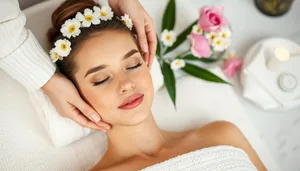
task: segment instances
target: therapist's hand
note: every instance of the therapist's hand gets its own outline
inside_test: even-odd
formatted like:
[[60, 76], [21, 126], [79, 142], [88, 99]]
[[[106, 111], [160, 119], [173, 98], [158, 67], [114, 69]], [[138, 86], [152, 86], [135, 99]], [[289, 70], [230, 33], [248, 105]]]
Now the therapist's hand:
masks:
[[156, 35], [153, 21], [152, 19], [147, 13], [138, 1], [139, 0], [109, 0], [109, 3], [111, 7], [114, 12], [115, 13], [120, 16], [121, 15], [128, 14], [132, 20], [133, 21], [133, 25], [137, 34], [139, 43], [142, 50], [145, 54], [147, 64], [148, 64], [149, 68], [151, 68], [153, 60], [155, 56], [157, 43]]
[[102, 121], [98, 113], [82, 99], [78, 92], [76, 88], [71, 81], [61, 74], [55, 73], [51, 78], [42, 88], [42, 89], [49, 98], [54, 106], [61, 116], [66, 117], [71, 119], [83, 127], [91, 128], [92, 129], [105, 131], [110, 129], [110, 125]]

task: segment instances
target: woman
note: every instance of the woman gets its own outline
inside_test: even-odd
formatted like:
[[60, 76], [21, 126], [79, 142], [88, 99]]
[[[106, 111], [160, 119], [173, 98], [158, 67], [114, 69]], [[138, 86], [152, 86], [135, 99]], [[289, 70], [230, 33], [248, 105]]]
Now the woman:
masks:
[[[51, 51], [51, 55], [63, 74], [64, 74], [75, 84], [81, 95], [101, 116], [104, 121], [111, 124], [112, 128], [107, 132], [108, 140], [108, 148], [102, 159], [91, 170], [105, 170], [109, 171], [126, 170], [139, 170], [152, 165], [153, 170], [159, 170], [156, 164], [183, 154], [201, 153], [205, 150], [210, 152], [201, 155], [211, 154], [213, 149], [216, 157], [210, 165], [205, 166], [205, 169], [220, 170], [230, 169], [241, 170], [245, 169], [250, 170], [266, 170], [259, 158], [249, 143], [236, 126], [227, 122], [215, 122], [198, 129], [182, 132], [166, 132], [159, 129], [154, 121], [151, 111], [153, 95], [152, 79], [135, 36], [130, 30], [132, 26], [129, 19], [125, 16], [120, 19], [116, 17], [104, 18], [100, 21], [98, 17], [99, 13], [107, 15], [112, 13], [105, 7], [100, 9], [94, 1], [90, 0], [83, 1], [67, 0], [52, 14], [53, 27], [49, 31], [49, 39], [54, 48]], [[76, 27], [80, 21], [81, 28]], [[237, 156], [227, 157], [233, 154]]]
[[[106, 130], [110, 129], [110, 125], [101, 121], [99, 114], [80, 97], [77, 90], [71, 82], [63, 76], [55, 72], [56, 68], [49, 59], [49, 57], [40, 46], [34, 35], [24, 27], [26, 20], [25, 16], [19, 8], [18, 0], [0, 0], [0, 68], [7, 72], [11, 76], [18, 81], [29, 91], [35, 91], [41, 88], [51, 101], [60, 115], [71, 119], [83, 127], [99, 130]], [[114, 11], [118, 13], [123, 12], [129, 13], [133, 18], [133, 20], [140, 44], [146, 54], [146, 59], [150, 68], [156, 49], [156, 36], [152, 20], [137, 0], [107, 0]]]

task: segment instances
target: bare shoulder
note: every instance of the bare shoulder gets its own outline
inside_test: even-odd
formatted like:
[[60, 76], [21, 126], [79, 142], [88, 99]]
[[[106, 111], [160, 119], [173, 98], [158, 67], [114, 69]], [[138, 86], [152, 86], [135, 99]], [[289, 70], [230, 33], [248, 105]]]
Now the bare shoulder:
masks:
[[238, 137], [243, 136], [243, 135], [239, 128], [234, 124], [230, 122], [226, 121], [216, 121], [211, 123], [210, 123], [200, 128], [194, 130], [190, 132], [188, 136], [193, 139], [197, 139], [202, 141], [203, 142], [207, 141], [205, 146], [224, 145], [230, 145], [232, 144], [228, 144], [232, 139], [233, 136]]
[[217, 121], [206, 125], [200, 128], [195, 131], [195, 137], [199, 136], [198, 137], [206, 147], [212, 146], [223, 145], [227, 145], [242, 149], [242, 150], [246, 152], [249, 157], [258, 170], [262, 171], [266, 170], [266, 169], [261, 161], [259, 157], [247, 139], [242, 132], [235, 124], [225, 121]]

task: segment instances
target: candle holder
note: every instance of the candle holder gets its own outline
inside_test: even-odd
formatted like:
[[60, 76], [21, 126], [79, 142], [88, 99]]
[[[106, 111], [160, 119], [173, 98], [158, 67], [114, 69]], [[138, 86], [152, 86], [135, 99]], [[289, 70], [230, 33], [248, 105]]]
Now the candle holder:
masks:
[[287, 13], [291, 7], [292, 6], [293, 0], [255, 0], [255, 3], [258, 9], [263, 13], [269, 16], [281, 16]]

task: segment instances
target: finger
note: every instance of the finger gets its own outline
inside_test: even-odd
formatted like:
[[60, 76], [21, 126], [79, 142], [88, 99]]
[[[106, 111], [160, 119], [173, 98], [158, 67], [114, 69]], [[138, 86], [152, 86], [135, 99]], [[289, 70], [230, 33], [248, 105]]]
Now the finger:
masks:
[[143, 20], [142, 22], [136, 22], [132, 21], [135, 23], [133, 23], [135, 27], [135, 30], [137, 34], [139, 43], [141, 48], [144, 53], [148, 53], [149, 49], [148, 51], [148, 47], [147, 38], [145, 32], [144, 24]]
[[83, 127], [84, 127], [96, 130], [100, 130], [106, 132], [107, 130], [106, 128], [102, 127], [101, 127], [97, 125], [93, 122], [91, 121], [83, 115], [80, 112], [80, 111], [76, 109], [78, 111], [74, 112], [77, 113], [71, 116], [73, 117], [69, 119], [71, 119]]
[[156, 33], [155, 31], [153, 22], [150, 19], [150, 22], [145, 26], [145, 30], [149, 46], [149, 58], [148, 56], [149, 60], [149, 68], [151, 68], [153, 61], [154, 58], [156, 53], [157, 43]]
[[101, 119], [99, 114], [91, 107], [80, 98], [79, 98], [75, 100], [72, 105], [76, 107], [81, 113], [92, 121], [96, 123], [98, 123]]

